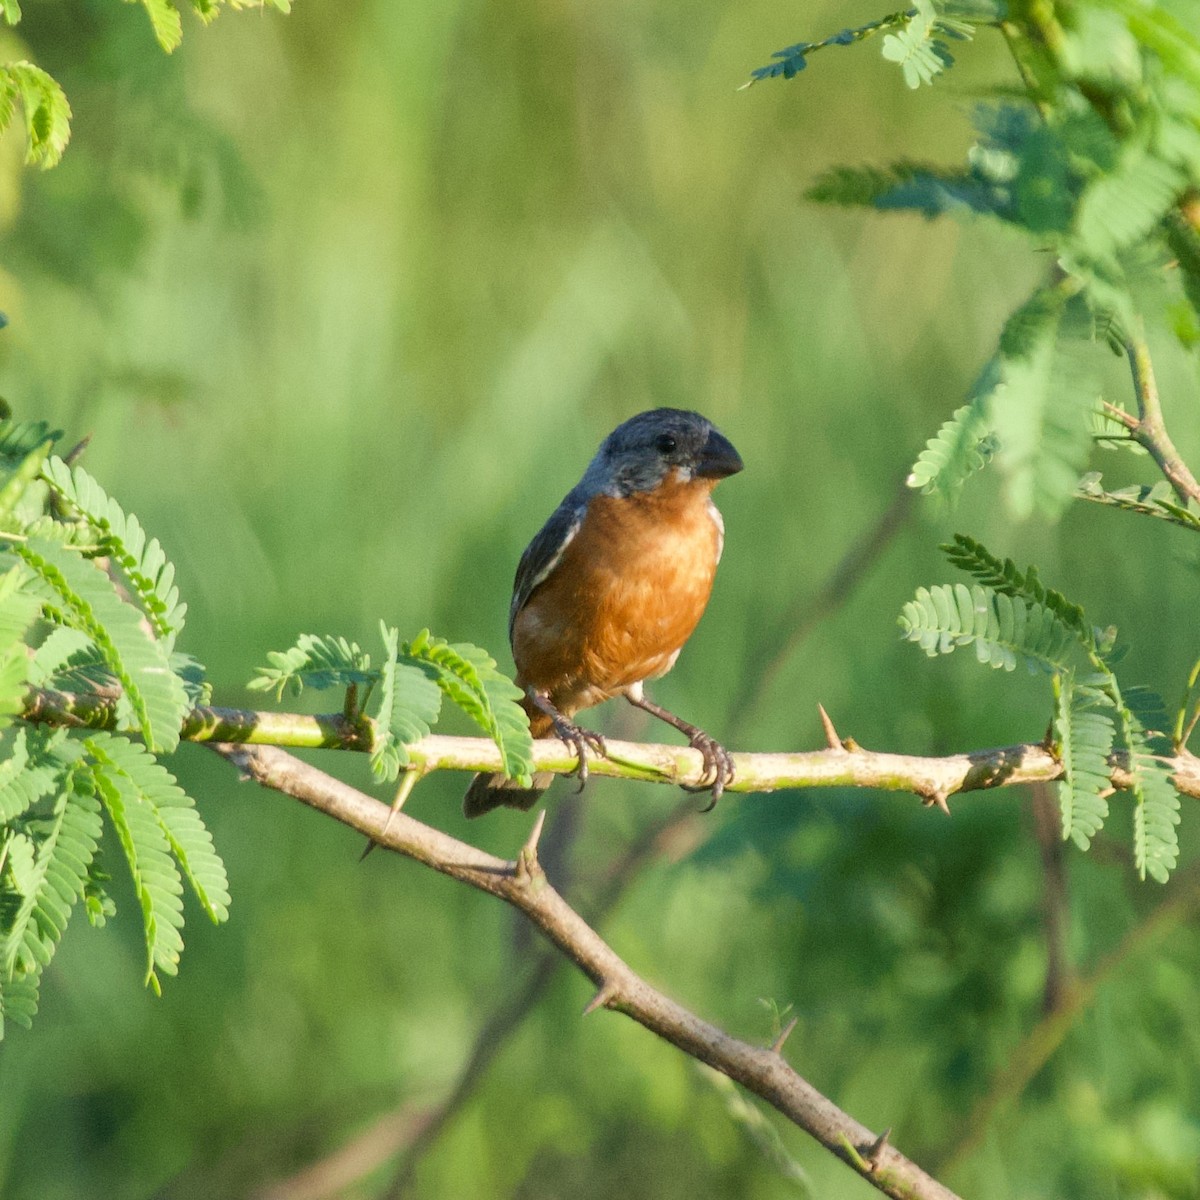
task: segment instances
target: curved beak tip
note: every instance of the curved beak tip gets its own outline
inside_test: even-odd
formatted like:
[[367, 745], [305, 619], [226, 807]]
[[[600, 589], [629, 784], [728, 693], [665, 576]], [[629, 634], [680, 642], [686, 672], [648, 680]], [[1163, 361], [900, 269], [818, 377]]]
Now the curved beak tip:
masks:
[[742, 459], [730, 441], [717, 431], [713, 429], [709, 434], [704, 446], [697, 469], [697, 475], [719, 479], [741, 472], [744, 466]]

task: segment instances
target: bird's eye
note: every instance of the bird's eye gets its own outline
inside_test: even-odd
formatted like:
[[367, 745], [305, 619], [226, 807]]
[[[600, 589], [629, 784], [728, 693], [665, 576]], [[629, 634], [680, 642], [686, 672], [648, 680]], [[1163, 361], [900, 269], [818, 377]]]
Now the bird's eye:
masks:
[[669, 434], [662, 434], [657, 437], [655, 444], [658, 451], [663, 454], [669, 454], [675, 451], [677, 445], [675, 437]]

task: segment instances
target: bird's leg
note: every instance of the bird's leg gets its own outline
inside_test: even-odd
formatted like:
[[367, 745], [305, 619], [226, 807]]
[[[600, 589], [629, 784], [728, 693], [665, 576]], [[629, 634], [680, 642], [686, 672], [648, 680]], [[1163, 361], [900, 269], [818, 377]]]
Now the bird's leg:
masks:
[[600, 734], [577, 725], [555, 707], [547, 695], [530, 687], [525, 690], [531, 704], [551, 719], [553, 731], [556, 737], [575, 750], [579, 763], [574, 773], [579, 777], [579, 791], [583, 788], [588, 776], [588, 764], [589, 748], [602, 756], [606, 753], [605, 740]]
[[732, 782], [735, 772], [734, 762], [729, 752], [709, 734], [651, 701], [643, 695], [626, 692], [625, 697], [631, 704], [644, 710], [682, 732], [688, 739], [691, 746], [701, 752], [704, 764], [705, 777], [712, 776], [712, 782], [699, 786], [680, 785], [685, 791], [694, 792], [711, 791], [712, 801], [701, 811], [708, 812], [715, 807], [727, 785]]

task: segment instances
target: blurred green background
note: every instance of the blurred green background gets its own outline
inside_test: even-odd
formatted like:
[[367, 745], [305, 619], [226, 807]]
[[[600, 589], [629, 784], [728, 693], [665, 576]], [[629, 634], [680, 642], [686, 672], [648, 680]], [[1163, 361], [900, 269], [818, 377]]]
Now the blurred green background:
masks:
[[[701, 409], [735, 441], [748, 469], [719, 489], [728, 543], [709, 613], [656, 698], [743, 750], [819, 746], [816, 702], [868, 747], [934, 753], [1041, 737], [1050, 713], [1045, 681], [924, 658], [898, 640], [895, 616], [916, 585], [949, 579], [936, 545], [957, 528], [1043, 573], [1133, 643], [1124, 676], [1176, 696], [1196, 651], [1195, 564], [1170, 528], [1088, 507], [1055, 527], [1011, 522], [986, 476], [951, 518], [917, 503], [842, 604], [820, 600], [831, 571], [894, 504], [916, 451], [962, 398], [1008, 314], [1046, 265], [1020, 241], [990, 227], [834, 212], [805, 203], [803, 189], [825, 166], [910, 156], [957, 162], [970, 141], [968, 112], [991, 85], [1014, 82], [1000, 43], [981, 39], [936, 89], [910, 93], [873, 45], [821, 54], [799, 80], [734, 90], [774, 49], [880, 15], [860, 5], [739, 3], [300, 3], [294, 13], [228, 14], [164, 57], [141, 9], [102, 0], [32, 0], [4, 52], [29, 53], [64, 84], [76, 112], [73, 142], [59, 169], [26, 174], [15, 133], [0, 144], [0, 388], [18, 414], [94, 435], [87, 467], [165, 543], [191, 610], [181, 647], [207, 663], [219, 703], [247, 706], [251, 670], [301, 631], [341, 633], [373, 645], [378, 620], [489, 646], [503, 661], [510, 576], [522, 548], [615, 423], [661, 404]], [[1124, 814], [1088, 857], [1066, 851], [1065, 953], [1084, 978], [1117, 953], [1028, 1087], [1004, 1090], [1040, 1016], [1048, 966], [1047, 879], [1026, 792], [964, 796], [950, 821], [907, 796], [826, 791], [730, 798], [656, 849], [603, 927], [619, 954], [668, 993], [741, 1038], [771, 1041], [773, 1004], [800, 1017], [787, 1054], [815, 1085], [964, 1195], [975, 1197], [1200, 1197], [1200, 945], [1184, 892], [1138, 884], [1123, 849]], [[45, 982], [39, 1019], [0, 1045], [0, 1193], [5, 1199], [383, 1196], [398, 1165], [378, 1148], [444, 1099], [494, 1006], [509, 995], [533, 948], [495, 901], [383, 853], [358, 866], [359, 837], [288, 800], [241, 784], [205, 749], [185, 746], [174, 763], [230, 867], [232, 921], [216, 930], [191, 911], [181, 974], [158, 1000], [139, 988], [140, 930], [132, 893], [103, 933], [75, 921]], [[774, 1153], [697, 1066], [617, 1015], [580, 1017], [588, 982], [564, 968], [414, 1171], [408, 1194], [425, 1197], [781, 1197], [798, 1194], [777, 1155], [799, 1162], [822, 1199], [876, 1194], [798, 1131], [767, 1115], [780, 1140]], [[615, 858], [678, 803], [677, 792], [596, 780], [577, 807], [558, 784], [549, 811], [580, 818], [553, 878], [584, 905]], [[529, 818], [506, 812], [467, 830], [458, 810], [465, 779], [444, 774], [420, 785], [408, 811], [500, 854], [516, 851]], [[1192, 364], [1164, 341], [1160, 369], [1172, 433], [1195, 465], [1200, 443]], [[346, 1177], [309, 1192], [295, 1174], [350, 1145]], [[595, 719], [612, 734], [661, 736], [615, 706]], [[320, 764], [367, 787], [366, 763], [326, 754]], [[1195, 819], [1185, 808], [1183, 863], [1195, 859]]]

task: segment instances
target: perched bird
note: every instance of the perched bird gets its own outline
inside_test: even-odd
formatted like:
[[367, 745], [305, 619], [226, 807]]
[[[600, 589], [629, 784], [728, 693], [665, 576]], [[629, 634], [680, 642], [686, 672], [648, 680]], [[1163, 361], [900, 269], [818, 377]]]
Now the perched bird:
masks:
[[[516, 572], [509, 622], [510, 643], [534, 738], [557, 737], [576, 749], [581, 780], [586, 779], [588, 750], [605, 751], [602, 737], [570, 720], [579, 711], [619, 695], [682, 731], [704, 759], [713, 805], [734, 775], [730, 754], [708, 734], [647, 699], [642, 683], [668, 673], [706, 608], [723, 545], [724, 526], [710, 495], [719, 480], [743, 470], [743, 462], [734, 447], [703, 415], [664, 407], [630, 417], [605, 439], [582, 477], [524, 551]], [[553, 776], [539, 773], [527, 789], [501, 774], [482, 773], [474, 777], [463, 802], [466, 817], [477, 817], [500, 805], [528, 809], [547, 788]]]

